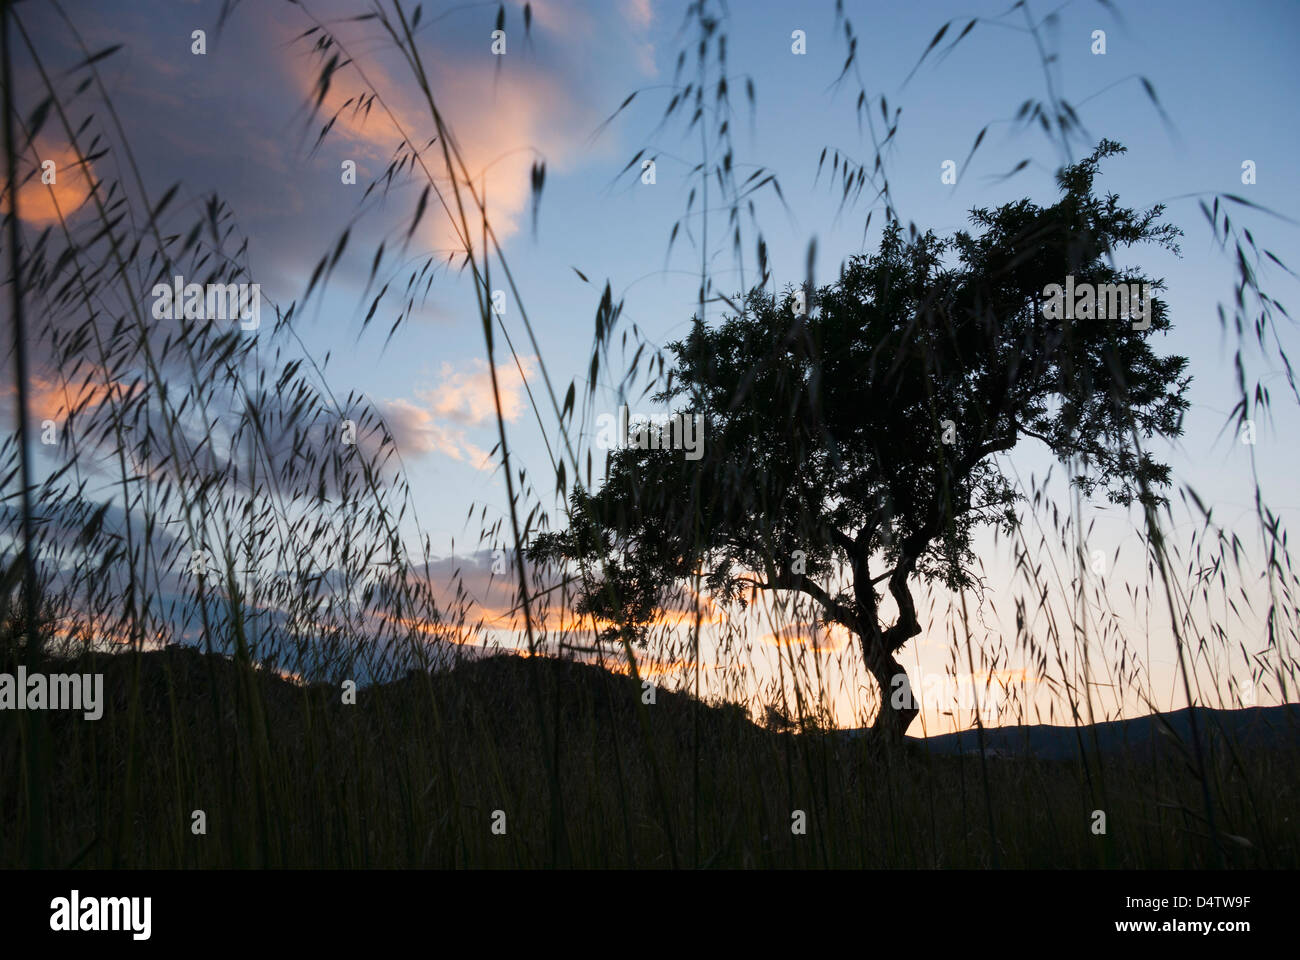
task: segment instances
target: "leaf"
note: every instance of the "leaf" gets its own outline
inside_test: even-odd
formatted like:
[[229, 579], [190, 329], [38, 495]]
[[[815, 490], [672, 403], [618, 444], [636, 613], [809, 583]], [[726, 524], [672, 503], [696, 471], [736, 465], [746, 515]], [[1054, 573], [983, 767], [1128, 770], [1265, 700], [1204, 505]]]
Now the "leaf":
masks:
[[546, 169], [544, 162], [539, 163], [535, 162], [531, 167], [532, 220], [532, 226], [534, 234], [536, 233], [539, 205], [545, 181]]
[[115, 44], [91, 55], [67, 71], [67, 73], [72, 73], [80, 69], [91, 65], [110, 56], [118, 50], [122, 48], [123, 44]]
[[421, 193], [413, 219], [405, 238], [409, 240], [413, 235], [416, 228], [421, 220], [426, 208], [430, 187], [426, 185]]
[[388, 285], [385, 285], [383, 289], [375, 297], [363, 321], [363, 326], [367, 325], [373, 317], [382, 298], [388, 289]]
[[78, 542], [83, 546], [88, 546], [100, 530], [106, 513], [111, 502], [104, 502], [92, 515], [78, 536]]
[[929, 44], [916, 65], [905, 80], [904, 85], [909, 81], [929, 54], [938, 46], [952, 22], [950, 19], [941, 26]]
[[53, 101], [51, 97], [46, 96], [31, 113], [27, 122], [28, 131], [27, 140], [29, 144], [33, 142], [46, 121]]
[[990, 126], [986, 125], [979, 131], [976, 137], [971, 149], [963, 163], [961, 170], [958, 177], [959, 181], [964, 174], [970, 162], [985, 136]]
[[[1268, 214], [1289, 223], [1296, 223], [1296, 221], [1286, 216], [1259, 204], [1234, 194], [1228, 194], [1226, 193], [1221, 196], [1226, 200]], [[1225, 236], [1227, 231], [1225, 228]]]
[[336, 245], [330, 261], [329, 268], [332, 271], [334, 267], [338, 262], [346, 247], [349, 239], [350, 231], [350, 227], [345, 229]]
[[169, 187], [152, 211], [150, 215], [150, 220], [156, 222], [158, 217], [175, 196], [180, 185], [179, 181]]

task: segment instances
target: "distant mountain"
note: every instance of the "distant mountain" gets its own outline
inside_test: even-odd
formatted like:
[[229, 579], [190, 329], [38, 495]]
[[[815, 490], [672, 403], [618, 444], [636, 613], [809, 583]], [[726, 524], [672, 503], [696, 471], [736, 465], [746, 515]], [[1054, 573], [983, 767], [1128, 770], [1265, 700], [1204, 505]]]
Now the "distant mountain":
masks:
[[[986, 754], [993, 757], [1030, 757], [1046, 760], [1069, 760], [1078, 755], [1081, 747], [1091, 753], [1141, 755], [1164, 748], [1183, 752], [1193, 750], [1192, 710], [1186, 708], [1169, 713], [1103, 722], [1090, 726], [1025, 725], [984, 729], [983, 735]], [[1197, 730], [1204, 749], [1217, 750], [1228, 740], [1235, 749], [1268, 749], [1300, 743], [1300, 703], [1230, 710], [1195, 707]], [[945, 755], [979, 754], [979, 732], [972, 729], [928, 738], [908, 737], [918, 748]]]

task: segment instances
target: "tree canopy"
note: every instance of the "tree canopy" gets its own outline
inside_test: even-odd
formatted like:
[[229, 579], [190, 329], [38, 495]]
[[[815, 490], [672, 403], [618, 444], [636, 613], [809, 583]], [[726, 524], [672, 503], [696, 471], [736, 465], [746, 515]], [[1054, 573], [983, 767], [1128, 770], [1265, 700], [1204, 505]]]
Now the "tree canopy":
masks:
[[[689, 335], [668, 347], [674, 362], [658, 401], [705, 419], [704, 455], [688, 461], [679, 450], [630, 447], [612, 452], [600, 489], [574, 488], [570, 528], [533, 539], [532, 559], [577, 564], [583, 586], [578, 609], [599, 619], [605, 639], [642, 640], [669, 588], [697, 576], [722, 601], [742, 603], [757, 590], [795, 591], [815, 600], [825, 618], [854, 632], [883, 695], [879, 724], [901, 735], [917, 712], [908, 695], [885, 703], [906, 677], [892, 655], [922, 629], [911, 592], [912, 580], [936, 581], [954, 589], [973, 584], [972, 534], [983, 523], [1014, 529], [1020, 497], [1003, 457], [1024, 440], [1046, 444], [1084, 494], [1155, 507], [1171, 477], [1144, 441], [1180, 434], [1188, 382], [1185, 357], [1158, 355], [1152, 339], [1170, 328], [1161, 282], [1114, 261], [1121, 250], [1152, 243], [1178, 254], [1179, 228], [1161, 221], [1162, 205], [1138, 212], [1093, 191], [1101, 161], [1125, 149], [1104, 139], [1091, 156], [1057, 173], [1060, 198], [1045, 208], [1028, 199], [970, 213], [971, 229], [946, 238], [888, 223], [874, 255], [850, 257], [838, 278], [812, 295], [753, 289], [730, 315], [709, 326], [696, 317]], [[1080, 292], [1078, 311], [1045, 310], [1053, 283]], [[1098, 293], [1107, 284], [1133, 285], [1126, 316]], [[898, 608], [892, 623], [881, 623], [882, 589]]]

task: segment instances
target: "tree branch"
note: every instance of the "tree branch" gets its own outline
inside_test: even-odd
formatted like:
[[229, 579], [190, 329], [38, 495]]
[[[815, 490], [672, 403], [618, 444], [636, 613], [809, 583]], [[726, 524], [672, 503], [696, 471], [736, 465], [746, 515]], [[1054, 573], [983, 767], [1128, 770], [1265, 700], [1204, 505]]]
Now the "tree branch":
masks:
[[1024, 426], [1024, 425], [1017, 421], [1014, 424], [1017, 430], [1027, 435], [1040, 440], [1051, 449], [1055, 449], [1054, 444], [1045, 436]]
[[737, 578], [740, 582], [749, 583], [766, 590], [791, 590], [802, 593], [816, 600], [823, 608], [832, 620], [857, 633], [861, 633], [858, 619], [850, 608], [833, 597], [822, 587], [814, 581], [803, 575], [781, 572], [775, 580], [770, 582], [748, 577]]
[[907, 568], [901, 565], [890, 578], [889, 589], [899, 608], [899, 616], [895, 624], [884, 631], [882, 638], [886, 650], [891, 654], [902, 647], [908, 640], [922, 632], [913, 598], [907, 584], [907, 580], [910, 575], [910, 562]]

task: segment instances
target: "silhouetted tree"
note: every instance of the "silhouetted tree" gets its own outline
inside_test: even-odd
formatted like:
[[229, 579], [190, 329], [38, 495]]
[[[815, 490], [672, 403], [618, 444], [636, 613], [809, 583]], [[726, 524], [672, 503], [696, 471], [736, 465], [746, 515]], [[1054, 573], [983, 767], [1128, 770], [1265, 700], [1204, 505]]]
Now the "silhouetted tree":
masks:
[[[853, 631], [883, 696], [876, 727], [901, 737], [918, 711], [895, 653], [921, 630], [910, 582], [934, 580], [954, 589], [973, 586], [972, 532], [982, 523], [1015, 529], [1019, 496], [999, 457], [1030, 437], [1076, 468], [1071, 480], [1087, 494], [1103, 493], [1116, 504], [1160, 505], [1170, 470], [1142, 448], [1141, 439], [1181, 433], [1187, 359], [1155, 354], [1150, 338], [1170, 327], [1164, 303], [1152, 294], [1164, 285], [1114, 263], [1117, 250], [1152, 242], [1177, 253], [1178, 228], [1160, 222], [1163, 206], [1138, 213], [1092, 191], [1100, 160], [1125, 149], [1104, 139], [1092, 156], [1057, 173], [1060, 201], [1046, 208], [1025, 200], [970, 213], [974, 230], [946, 238], [904, 232], [896, 220], [888, 223], [876, 255], [851, 258], [837, 281], [819, 290], [806, 312], [794, 290], [778, 298], [757, 288], [736, 312], [712, 328], [697, 320], [687, 338], [670, 346], [675, 363], [660, 399], [706, 418], [704, 455], [693, 462], [674, 449], [621, 449], [611, 455], [600, 490], [574, 489], [570, 528], [534, 538], [532, 559], [576, 564], [582, 585], [578, 608], [609, 624], [605, 638], [643, 639], [659, 603], [675, 585], [698, 575], [721, 601], [743, 603], [758, 590], [795, 591], [817, 601], [825, 618]], [[1148, 284], [1145, 300], [1134, 299], [1127, 318], [1083, 284]], [[1072, 277], [1078, 310], [1057, 310], [1046, 294]], [[891, 623], [881, 615], [885, 589], [897, 608]], [[847, 590], [830, 585], [837, 569], [849, 574]]]

